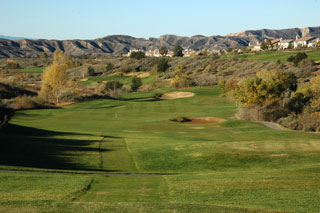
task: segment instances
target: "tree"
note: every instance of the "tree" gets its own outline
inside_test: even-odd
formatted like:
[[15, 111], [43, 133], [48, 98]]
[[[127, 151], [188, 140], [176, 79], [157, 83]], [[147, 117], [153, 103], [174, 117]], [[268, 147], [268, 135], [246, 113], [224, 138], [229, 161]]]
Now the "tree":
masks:
[[192, 84], [192, 80], [189, 75], [188, 77], [187, 70], [184, 64], [180, 64], [175, 67], [175, 71], [174, 73], [175, 77], [172, 79], [171, 84], [172, 87], [177, 88], [187, 87], [191, 85]]
[[117, 94], [117, 90], [121, 89], [123, 86], [123, 84], [121, 82], [117, 81], [110, 81], [106, 83], [106, 90], [111, 91], [113, 91], [114, 96], [115, 95]]
[[228, 47], [227, 50], [228, 53], [230, 53], [234, 50], [233, 49], [232, 47]]
[[146, 57], [144, 52], [140, 51], [136, 51], [138, 52], [132, 52], [130, 56], [130, 58], [134, 59], [138, 59], [139, 60]]
[[108, 62], [106, 67], [106, 71], [110, 71], [114, 69], [114, 65], [110, 62]]
[[168, 52], [168, 49], [164, 46], [163, 46], [159, 49], [159, 53], [163, 56], [166, 56]]
[[267, 105], [275, 102], [281, 100], [282, 94], [286, 91], [295, 91], [297, 88], [297, 80], [296, 76], [292, 73], [284, 73], [283, 71], [273, 70], [269, 71], [265, 70], [258, 73], [256, 77], [247, 79], [241, 82], [240, 83], [237, 88], [234, 89], [234, 93], [236, 97], [237, 102], [244, 105], [249, 106], [255, 105], [258, 106]]
[[182, 53], [183, 49], [180, 45], [175, 45], [175, 47], [173, 49], [174, 55], [172, 56], [177, 57], [183, 57], [183, 51]]
[[48, 57], [47, 53], [43, 52], [40, 53], [40, 58], [47, 59]]
[[60, 98], [63, 92], [68, 86], [67, 72], [66, 71], [68, 67], [67, 65], [69, 58], [61, 51], [55, 51], [54, 54], [53, 63], [46, 68], [43, 75], [42, 87], [41, 88], [41, 93], [47, 97], [47, 99], [53, 99], [56, 104], [59, 104], [60, 100]]
[[157, 63], [157, 72], [159, 73], [168, 71], [166, 70], [171, 66], [168, 64], [168, 60], [164, 58], [161, 58], [159, 61], [158, 65]]
[[261, 47], [262, 50], [266, 50], [270, 47], [269, 46], [268, 42], [262, 42], [260, 47]]
[[140, 78], [136, 76], [135, 75], [132, 79], [131, 83], [131, 87], [132, 91], [137, 91], [142, 84], [142, 82], [141, 78]]
[[91, 66], [89, 66], [87, 70], [88, 76], [95, 76], [95, 69]]
[[287, 61], [290, 62], [294, 62], [292, 63], [296, 66], [298, 66], [299, 63], [303, 60], [308, 58], [308, 55], [306, 53], [302, 52], [298, 52], [296, 55], [288, 57]]

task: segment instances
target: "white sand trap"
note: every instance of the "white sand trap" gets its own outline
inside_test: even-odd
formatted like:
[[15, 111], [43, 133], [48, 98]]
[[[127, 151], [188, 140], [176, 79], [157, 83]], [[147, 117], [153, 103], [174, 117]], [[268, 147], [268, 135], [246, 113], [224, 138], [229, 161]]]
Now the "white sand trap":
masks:
[[191, 92], [171, 92], [169, 93], [164, 93], [161, 98], [162, 99], [166, 99], [164, 100], [171, 99], [186, 98], [193, 97], [195, 94]]

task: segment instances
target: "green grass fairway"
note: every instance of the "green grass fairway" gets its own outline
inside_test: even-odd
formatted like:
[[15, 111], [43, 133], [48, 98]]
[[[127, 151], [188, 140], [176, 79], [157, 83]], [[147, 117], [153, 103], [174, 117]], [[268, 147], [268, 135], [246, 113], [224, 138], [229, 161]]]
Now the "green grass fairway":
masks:
[[[247, 60], [256, 61], [271, 61], [276, 62], [280, 59], [281, 63], [287, 63], [287, 58], [298, 53], [298, 51], [268, 51], [266, 52], [261, 52], [249, 54], [237, 55], [238, 56], [230, 55], [225, 55], [221, 57], [226, 57], [228, 58], [233, 57], [237, 57], [241, 58], [245, 57]], [[315, 50], [317, 51], [302, 51], [300, 52], [305, 52], [308, 56], [308, 58], [313, 60], [317, 62], [320, 60], [320, 50]]]
[[[17, 112], [7, 128], [1, 132], [0, 168], [5, 171], [0, 172], [0, 212], [320, 212], [320, 134], [291, 131], [279, 131], [270, 129], [258, 123], [230, 119], [237, 107], [220, 96], [220, 90], [216, 88], [194, 88], [182, 90], [196, 93], [194, 97], [169, 100], [155, 100], [153, 94], [170, 90], [134, 93], [120, 96], [118, 100], [96, 100], [72, 105], [62, 109], [30, 110]], [[198, 117], [218, 117], [226, 120], [218, 123], [196, 124], [173, 122], [169, 120], [181, 116]], [[14, 172], [7, 170], [21, 170]]]
[[43, 73], [44, 67], [35, 67], [31, 68], [27, 68], [19, 69], [19, 72], [33, 74], [39, 74]]

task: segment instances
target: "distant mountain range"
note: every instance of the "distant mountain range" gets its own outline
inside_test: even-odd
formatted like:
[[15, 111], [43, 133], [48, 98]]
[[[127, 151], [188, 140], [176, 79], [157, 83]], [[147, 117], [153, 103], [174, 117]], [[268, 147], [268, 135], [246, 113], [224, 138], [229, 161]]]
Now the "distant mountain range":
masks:
[[[10, 36], [0, 35], [0, 39], [15, 40], [20, 40], [27, 39], [29, 38], [21, 37], [14, 37]], [[36, 39], [31, 39], [34, 40]]]
[[145, 50], [152, 49], [156, 49], [165, 46], [170, 49], [174, 47], [177, 44], [186, 49], [200, 50], [205, 48], [212, 49], [224, 49], [229, 47], [240, 48], [244, 46], [248, 46], [249, 42], [254, 42], [261, 41], [265, 39], [283, 38], [284, 39], [295, 39], [296, 35], [302, 37], [311, 36], [320, 37], [320, 27], [308, 27], [303, 29], [297, 28], [278, 30], [271, 30], [267, 29], [257, 30], [249, 30], [237, 33], [232, 33], [225, 36], [208, 36], [208, 37], [199, 35], [190, 37], [186, 37], [173, 35], [164, 35], [157, 38], [151, 38], [147, 39], [141, 38], [135, 38], [130, 36], [120, 35], [114, 35], [92, 40], [51, 40], [41, 39], [37, 40], [25, 39], [20, 40], [6, 39], [0, 39], [0, 57], [38, 57], [42, 51], [50, 55], [56, 50], [61, 50], [73, 56], [90, 55], [101, 55], [122, 53], [126, 53], [131, 49], [141, 49]]

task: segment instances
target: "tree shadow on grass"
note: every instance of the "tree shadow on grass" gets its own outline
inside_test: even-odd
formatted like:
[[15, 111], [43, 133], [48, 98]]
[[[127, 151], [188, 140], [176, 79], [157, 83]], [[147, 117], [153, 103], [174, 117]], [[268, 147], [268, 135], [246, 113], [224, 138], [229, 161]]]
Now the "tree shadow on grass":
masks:
[[123, 101], [138, 102], [150, 102], [163, 101], [162, 99], [154, 98], [155, 97], [146, 96], [146, 97], [130, 98], [120, 98], [116, 100]]
[[[100, 169], [97, 164], [90, 165], [90, 161], [95, 161], [99, 155], [94, 156], [92, 153], [98, 154], [101, 152], [113, 151], [106, 149], [100, 149], [97, 147], [90, 147], [91, 144], [98, 141], [92, 140], [84, 140], [70, 139], [52, 138], [55, 136], [90, 135], [86, 134], [68, 133], [44, 130], [11, 124], [10, 124], [0, 132], [0, 165], [23, 167], [47, 169], [72, 170], [97, 171], [108, 172], [113, 172], [116, 170], [108, 170]], [[78, 160], [84, 158], [89, 158], [87, 162], [81, 163]], [[108, 137], [112, 138], [112, 136], [104, 136]]]

